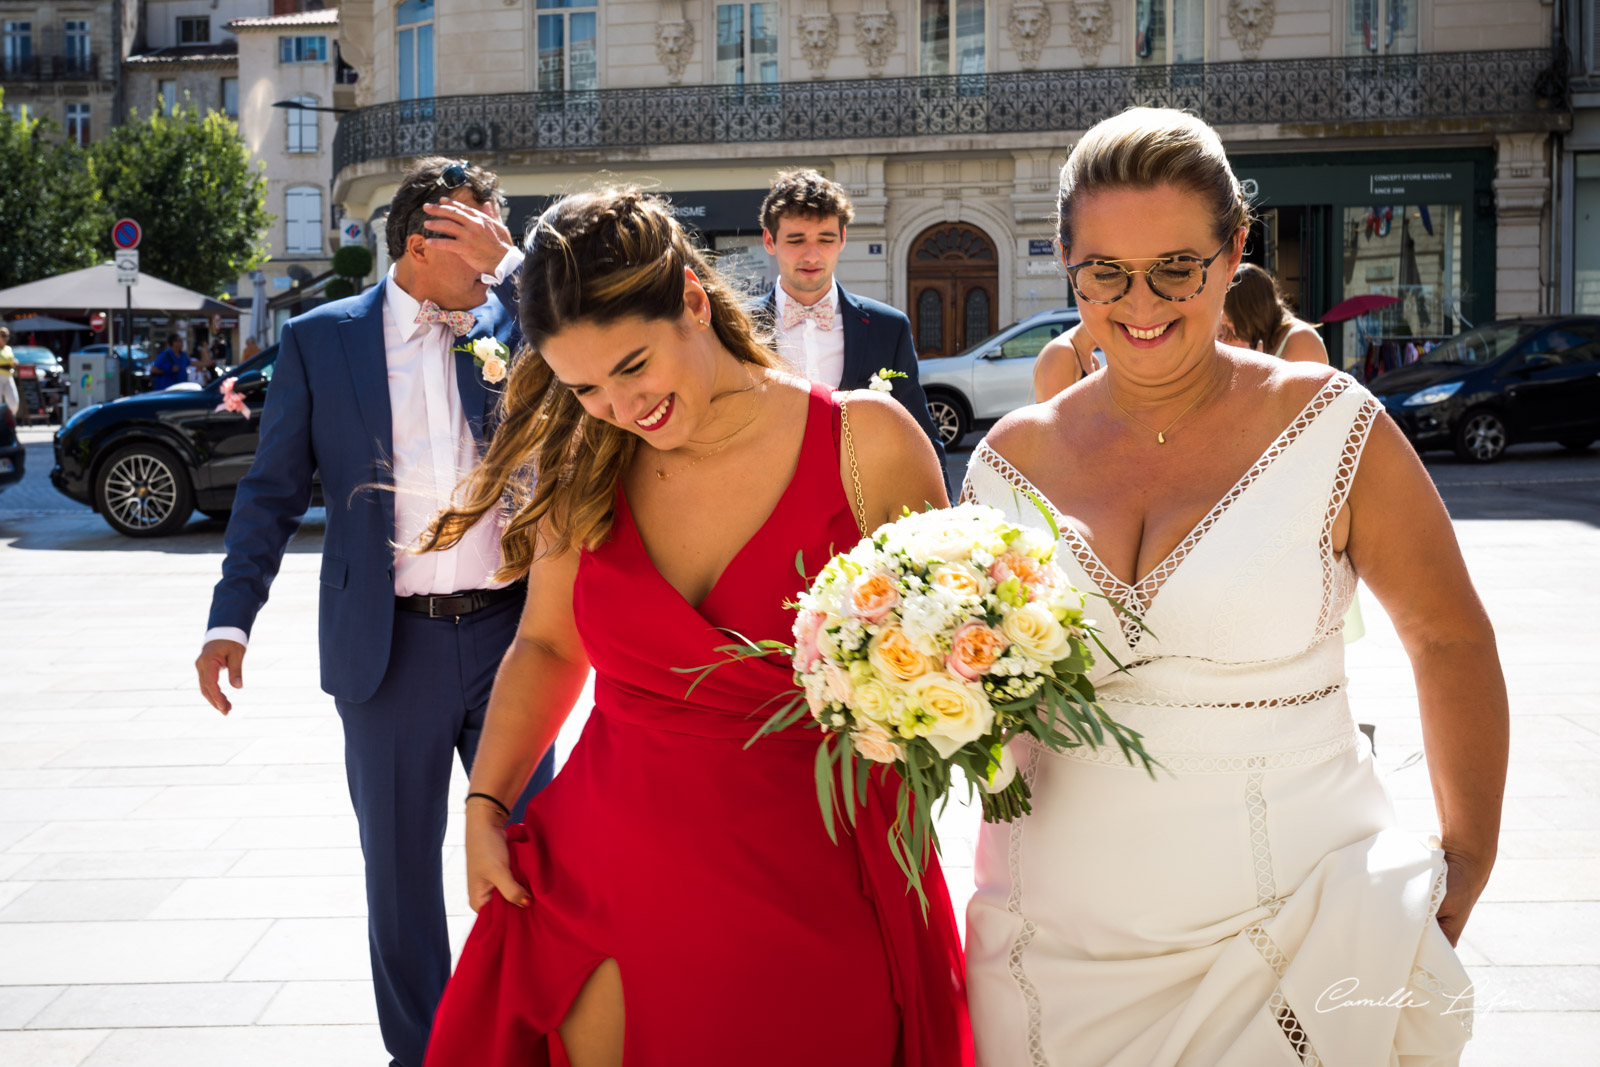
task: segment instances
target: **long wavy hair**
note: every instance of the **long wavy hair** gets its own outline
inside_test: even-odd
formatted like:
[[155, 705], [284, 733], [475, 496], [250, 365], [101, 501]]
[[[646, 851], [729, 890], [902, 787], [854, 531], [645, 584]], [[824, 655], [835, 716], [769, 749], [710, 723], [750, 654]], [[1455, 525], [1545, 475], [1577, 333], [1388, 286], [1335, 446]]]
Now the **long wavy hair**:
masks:
[[[440, 512], [420, 541], [419, 552], [448, 549], [489, 512], [504, 508], [501, 580], [521, 578], [540, 554], [595, 548], [607, 538], [613, 522], [616, 487], [639, 442], [637, 435], [588, 415], [572, 391], [559, 383], [539, 348], [551, 336], [576, 323], [607, 325], [632, 315], [650, 321], [679, 319], [684, 311], [685, 268], [694, 272], [709, 297], [711, 325], [722, 345], [739, 361], [763, 367], [777, 367], [778, 357], [760, 335], [737, 290], [723, 279], [673, 216], [667, 201], [629, 185], [566, 196], [550, 206], [534, 224], [520, 278], [519, 309], [524, 345], [513, 359], [497, 411], [498, 427], [482, 461], [465, 482], [457, 504]], [[540, 525], [549, 533], [541, 544]]]
[[1253, 348], [1259, 345], [1265, 351], [1270, 351], [1274, 339], [1291, 316], [1273, 276], [1260, 266], [1242, 262], [1235, 274], [1225, 300], [1224, 310], [1232, 326], [1234, 335], [1243, 346]]

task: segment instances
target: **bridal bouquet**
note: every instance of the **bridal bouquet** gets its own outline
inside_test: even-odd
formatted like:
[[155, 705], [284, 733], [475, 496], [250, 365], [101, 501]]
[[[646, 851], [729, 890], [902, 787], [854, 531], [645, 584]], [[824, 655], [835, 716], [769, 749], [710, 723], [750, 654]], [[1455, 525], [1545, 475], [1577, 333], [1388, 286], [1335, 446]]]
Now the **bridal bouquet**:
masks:
[[830, 560], [795, 605], [794, 645], [755, 641], [720, 649], [734, 657], [790, 654], [798, 690], [751, 740], [809, 719], [824, 732], [816, 760], [817, 795], [831, 836], [839, 800], [853, 825], [857, 806], [865, 803], [872, 764], [893, 764], [902, 778], [889, 846], [917, 893], [933, 833], [933, 806], [948, 797], [956, 767], [980, 793], [986, 821], [1008, 821], [1030, 811], [1030, 792], [1006, 746], [1011, 739], [1026, 734], [1053, 751], [1114, 741], [1128, 760], [1153, 768], [1137, 733], [1114, 722], [1098, 704], [1087, 673], [1094, 661], [1090, 643], [1105, 651], [1079, 593], [1054, 562], [1056, 539], [1006, 520], [997, 508], [969, 504], [902, 517]]

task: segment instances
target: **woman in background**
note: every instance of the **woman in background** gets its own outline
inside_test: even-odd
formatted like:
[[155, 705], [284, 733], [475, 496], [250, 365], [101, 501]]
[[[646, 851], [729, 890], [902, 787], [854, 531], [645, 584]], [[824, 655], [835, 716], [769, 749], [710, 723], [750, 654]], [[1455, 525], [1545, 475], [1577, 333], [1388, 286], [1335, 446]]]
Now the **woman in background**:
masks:
[[1325, 346], [1315, 327], [1296, 318], [1284, 302], [1273, 276], [1259, 266], [1243, 262], [1234, 274], [1232, 284], [1226, 296], [1219, 339], [1225, 343], [1269, 353], [1285, 360], [1328, 364], [1329, 357]]
[[1099, 369], [1103, 355], [1097, 360], [1098, 345], [1081, 322], [1064, 333], [1048, 342], [1040, 352], [1035, 364], [1033, 379], [1035, 403], [1043, 403]]

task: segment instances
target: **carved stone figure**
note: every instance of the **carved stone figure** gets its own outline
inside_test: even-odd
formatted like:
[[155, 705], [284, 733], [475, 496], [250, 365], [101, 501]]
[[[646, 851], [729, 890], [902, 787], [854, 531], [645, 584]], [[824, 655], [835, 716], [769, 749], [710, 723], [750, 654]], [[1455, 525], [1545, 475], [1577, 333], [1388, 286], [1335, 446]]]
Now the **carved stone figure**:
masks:
[[656, 55], [667, 71], [669, 84], [680, 84], [693, 50], [694, 40], [694, 31], [691, 23], [682, 17], [673, 19], [664, 19], [658, 23], [656, 31]]
[[829, 12], [814, 12], [798, 15], [797, 20], [797, 29], [801, 50], [810, 67], [812, 78], [820, 79], [825, 76], [828, 66], [837, 51], [839, 36], [839, 25], [836, 16]]
[[898, 26], [895, 14], [884, 7], [877, 10], [865, 10], [855, 17], [855, 27], [857, 48], [868, 68], [869, 77], [881, 77], [888, 59], [898, 42]]
[[1073, 0], [1068, 21], [1069, 36], [1086, 66], [1097, 66], [1101, 50], [1109, 43], [1113, 29], [1111, 6], [1109, 0]]
[[1227, 16], [1229, 31], [1238, 43], [1245, 59], [1252, 60], [1256, 58], [1266, 40], [1270, 37], [1275, 19], [1275, 0], [1230, 0]]
[[1009, 33], [1013, 46], [1017, 49], [1021, 66], [1025, 69], [1033, 69], [1037, 66], [1051, 29], [1051, 16], [1044, 0], [1016, 0], [1011, 6], [1008, 23]]

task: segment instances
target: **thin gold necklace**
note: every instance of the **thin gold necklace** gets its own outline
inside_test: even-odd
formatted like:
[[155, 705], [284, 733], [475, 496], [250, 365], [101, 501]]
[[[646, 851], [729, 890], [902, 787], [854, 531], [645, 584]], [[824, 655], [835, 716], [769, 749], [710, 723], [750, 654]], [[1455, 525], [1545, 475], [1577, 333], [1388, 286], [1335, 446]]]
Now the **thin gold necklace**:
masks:
[[1113, 405], [1125, 416], [1147, 430], [1156, 434], [1158, 444], [1166, 444], [1166, 435], [1210, 393], [1214, 381], [1208, 383], [1199, 395], [1174, 419], [1163, 429], [1159, 430], [1140, 420], [1120, 404], [1116, 399], [1109, 380], [1107, 384], [1107, 393]]
[[[725, 450], [754, 422], [758, 408], [758, 397], [752, 397], [749, 413], [744, 423], [717, 443], [715, 448], [697, 457], [683, 467], [670, 472], [658, 467], [655, 472], [659, 480], [663, 481], [672, 476], [685, 472], [704, 460], [716, 455]], [[751, 383], [748, 388], [736, 392], [746, 392], [759, 389], [765, 382], [757, 383], [747, 367], [745, 369]]]

